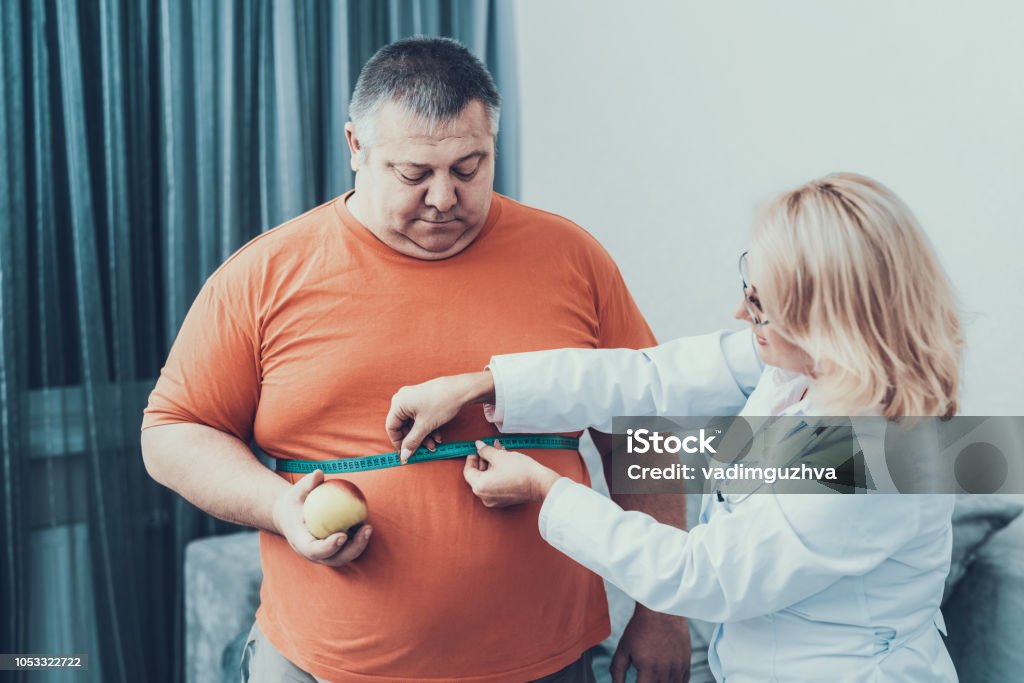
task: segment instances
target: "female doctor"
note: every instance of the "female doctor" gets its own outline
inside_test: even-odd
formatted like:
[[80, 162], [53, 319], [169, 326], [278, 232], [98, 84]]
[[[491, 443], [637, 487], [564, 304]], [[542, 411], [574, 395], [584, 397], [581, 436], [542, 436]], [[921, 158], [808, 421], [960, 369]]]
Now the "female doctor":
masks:
[[[941, 638], [940, 602], [951, 553], [952, 497], [937, 495], [705, 495], [699, 524], [689, 532], [659, 523], [643, 513], [625, 510], [585, 486], [566, 479], [524, 454], [478, 445], [479, 455], [469, 455], [463, 474], [475, 493], [488, 507], [539, 501], [539, 529], [546, 542], [616, 585], [647, 608], [719, 623], [709, 647], [709, 663], [718, 681], [956, 681], [956, 673]], [[757, 218], [749, 251], [740, 258], [743, 298], [735, 316], [748, 322], [765, 368], [740, 416], [821, 415], [946, 416], [956, 412], [962, 335], [951, 289], [912, 213], [889, 189], [864, 176], [836, 173], [779, 196]], [[428, 445], [440, 439], [436, 430], [468, 403], [483, 401], [489, 418], [504, 432], [561, 432], [591, 427], [610, 433], [612, 415], [700, 415], [701, 398], [737, 390], [728, 374], [714, 370], [731, 364], [725, 349], [736, 341], [713, 336], [676, 341], [646, 351], [566, 349], [495, 357], [485, 372], [437, 379], [397, 392], [387, 422], [389, 434], [405, 455], [429, 435]], [[710, 356], [694, 356], [705, 344]]]

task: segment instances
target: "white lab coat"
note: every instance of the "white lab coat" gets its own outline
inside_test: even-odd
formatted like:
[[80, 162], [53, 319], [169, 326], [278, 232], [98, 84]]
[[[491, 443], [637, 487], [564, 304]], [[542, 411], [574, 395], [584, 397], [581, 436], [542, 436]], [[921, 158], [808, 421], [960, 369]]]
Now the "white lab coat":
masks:
[[[950, 559], [952, 496], [935, 495], [779, 495], [771, 493], [704, 496], [700, 524], [688, 532], [658, 523], [646, 514], [625, 510], [584, 486], [562, 479], [553, 487], [540, 510], [540, 533], [550, 544], [619, 587], [637, 601], [654, 610], [719, 622], [709, 646], [709, 663], [717, 680], [732, 683], [775, 681], [957, 681], [956, 673], [938, 631], [943, 628], [939, 605]], [[647, 350], [567, 350], [497, 356], [490, 363], [496, 386], [496, 404], [487, 412], [503, 432], [559, 432], [591, 427], [608, 432], [614, 415], [734, 415], [760, 370], [750, 333], [715, 334], [678, 340]], [[816, 415], [806, 400], [791, 403], [802, 392], [807, 379], [767, 367], [741, 415]]]

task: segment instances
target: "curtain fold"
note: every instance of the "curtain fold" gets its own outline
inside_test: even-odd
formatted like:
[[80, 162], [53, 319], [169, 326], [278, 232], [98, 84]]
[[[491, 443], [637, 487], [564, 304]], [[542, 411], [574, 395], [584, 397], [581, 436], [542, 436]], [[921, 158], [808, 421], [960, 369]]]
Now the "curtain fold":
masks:
[[29, 174], [26, 162], [25, 101], [31, 101], [25, 79], [26, 70], [22, 62], [24, 26], [20, 3], [0, 3], [0, 67], [4, 83], [0, 116], [0, 216], [4, 228], [0, 233], [0, 384], [0, 446], [3, 455], [0, 470], [3, 474], [0, 507], [0, 541], [3, 545], [0, 575], [4, 611], [0, 617], [0, 642], [13, 645], [25, 642], [27, 630], [26, 577], [27, 542], [24, 511], [26, 502], [17, 483], [22, 477], [23, 462], [12, 454], [26, 452], [28, 434], [26, 429], [27, 395], [25, 391], [28, 348], [22, 332], [27, 328], [28, 310], [19, 296], [28, 290], [27, 245], [28, 208], [31, 204], [26, 196]]
[[[353, 183], [344, 138], [348, 102], [359, 68], [380, 46], [414, 33], [456, 37], [488, 63], [504, 96], [496, 190], [514, 196], [518, 193], [515, 72], [509, 9], [496, 0], [318, 0], [14, 0], [0, 3], [0, 74], [4, 83], [0, 113], [0, 608], [0, 652], [70, 652], [92, 640], [65, 627], [85, 621], [99, 644], [81, 681], [183, 681], [183, 556], [188, 541], [235, 528], [207, 516], [147, 477], [138, 444], [141, 411], [182, 319], [206, 277], [248, 239], [345, 191]], [[74, 604], [32, 603], [55, 580], [91, 587], [91, 599]], [[31, 574], [28, 557], [62, 557], [59, 570]], [[65, 551], [52, 532], [65, 528], [75, 543]], [[59, 592], [73, 602], [81, 589]]]

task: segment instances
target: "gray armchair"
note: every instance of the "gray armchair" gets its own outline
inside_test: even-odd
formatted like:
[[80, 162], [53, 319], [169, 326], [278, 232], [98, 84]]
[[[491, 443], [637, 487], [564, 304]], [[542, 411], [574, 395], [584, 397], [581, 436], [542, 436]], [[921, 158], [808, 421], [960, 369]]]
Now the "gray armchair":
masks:
[[[1024, 679], [1024, 516], [1019, 516], [1004, 529], [995, 531], [988, 540], [981, 544], [961, 579], [952, 589], [943, 607], [948, 632], [947, 645], [962, 683], [1012, 683]], [[1024, 496], [1014, 497], [1024, 503]]]
[[255, 531], [210, 537], [194, 541], [186, 549], [185, 566], [186, 616], [185, 679], [187, 683], [238, 683], [241, 654], [258, 605], [262, 574], [259, 555], [258, 535]]

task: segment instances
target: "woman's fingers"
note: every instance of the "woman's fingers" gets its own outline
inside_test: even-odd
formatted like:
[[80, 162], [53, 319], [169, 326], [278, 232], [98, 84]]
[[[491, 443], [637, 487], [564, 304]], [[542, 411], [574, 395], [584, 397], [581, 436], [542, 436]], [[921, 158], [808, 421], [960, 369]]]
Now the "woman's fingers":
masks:
[[[412, 425], [404, 439], [401, 443], [400, 453], [400, 457], [402, 464], [407, 463], [412, 454], [416, 451], [420, 444], [423, 443], [437, 426], [436, 424], [427, 424], [423, 418], [420, 418]], [[432, 450], [433, 443], [431, 442], [427, 449]]]
[[477, 455], [472, 454], [467, 457], [464, 466], [464, 478], [469, 485], [475, 490], [481, 474], [480, 466], [481, 460]]
[[490, 463], [500, 453], [499, 449], [493, 447], [480, 440], [476, 440], [475, 446], [480, 457], [484, 462]]
[[396, 404], [394, 399], [385, 420], [385, 430], [389, 438], [396, 448], [400, 447], [409, 432], [409, 417], [401, 406]]
[[436, 378], [417, 385], [401, 387], [393, 396], [385, 422], [385, 428], [389, 438], [400, 452], [401, 461], [405, 463], [421, 444], [433, 451], [441, 441], [439, 429], [452, 420], [465, 405], [472, 400], [475, 394], [467, 390], [474, 387], [480, 382], [476, 374], [469, 374]]

